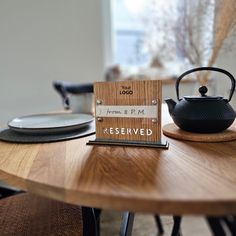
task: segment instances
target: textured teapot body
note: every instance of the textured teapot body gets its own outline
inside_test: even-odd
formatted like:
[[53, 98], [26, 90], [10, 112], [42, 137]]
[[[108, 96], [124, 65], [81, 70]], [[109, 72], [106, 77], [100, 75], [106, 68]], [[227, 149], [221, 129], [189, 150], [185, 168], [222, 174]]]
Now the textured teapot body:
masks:
[[[168, 106], [169, 112], [175, 124], [180, 128], [187, 131], [199, 133], [213, 133], [222, 131], [228, 128], [234, 121], [236, 115], [234, 109], [230, 106], [229, 102], [231, 99], [235, 89], [235, 80], [233, 76], [228, 72], [222, 69], [213, 67], [200, 67], [188, 71], [184, 73], [177, 79], [176, 84], [176, 92], [178, 101], [177, 103], [172, 99], [167, 99], [165, 100]], [[210, 70], [220, 72], [226, 74], [230, 78], [231, 82], [231, 89], [228, 100], [220, 96], [207, 96], [206, 94], [208, 90], [207, 87], [203, 86], [199, 88], [199, 92], [202, 96], [186, 96], [180, 99], [179, 96], [179, 84], [181, 79], [185, 76], [193, 72], [203, 70]]]
[[235, 119], [235, 112], [228, 102], [223, 99], [219, 100], [199, 101], [188, 101], [184, 98], [177, 103], [173, 109], [170, 114], [175, 124], [184, 130], [192, 132], [203, 133], [211, 133], [218, 132], [222, 131], [226, 129], [232, 124]]

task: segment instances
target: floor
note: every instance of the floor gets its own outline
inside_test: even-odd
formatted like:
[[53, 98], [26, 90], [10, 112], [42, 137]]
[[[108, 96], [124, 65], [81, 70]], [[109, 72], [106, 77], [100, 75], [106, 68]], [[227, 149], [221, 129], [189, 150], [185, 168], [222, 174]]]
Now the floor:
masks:
[[[182, 228], [181, 226], [183, 236], [211, 236], [211, 232], [209, 231], [208, 226], [206, 222], [203, 217], [193, 217], [187, 216], [183, 218], [182, 224]], [[135, 217], [132, 235], [135, 236], [158, 236], [157, 230], [154, 219], [153, 215], [137, 214], [136, 213]], [[101, 218], [101, 236], [112, 236], [119, 235], [119, 229], [121, 222], [121, 214], [118, 212], [107, 211], [103, 211]], [[161, 216], [162, 222], [164, 226], [165, 231], [164, 236], [170, 235], [173, 223], [171, 216]]]

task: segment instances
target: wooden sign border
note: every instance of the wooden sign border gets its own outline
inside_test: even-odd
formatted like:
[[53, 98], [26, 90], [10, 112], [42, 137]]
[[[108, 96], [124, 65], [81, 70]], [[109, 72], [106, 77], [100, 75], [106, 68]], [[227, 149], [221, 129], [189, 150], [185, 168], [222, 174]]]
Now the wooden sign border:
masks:
[[[94, 89], [96, 108], [95, 114], [96, 126], [96, 139], [88, 142], [89, 145], [103, 144], [123, 146], [132, 146], [153, 147], [168, 148], [168, 143], [161, 140], [161, 110], [162, 88], [160, 80], [137, 80], [135, 81], [102, 82], [96, 82], [94, 85]], [[135, 133], [135, 138], [132, 137], [131, 129], [134, 129], [134, 127], [139, 128], [140, 134]], [[105, 134], [105, 129], [109, 130]], [[117, 133], [114, 134], [115, 128]], [[105, 127], [112, 127], [110, 128], [103, 128]], [[148, 135], [148, 130], [150, 131]]]

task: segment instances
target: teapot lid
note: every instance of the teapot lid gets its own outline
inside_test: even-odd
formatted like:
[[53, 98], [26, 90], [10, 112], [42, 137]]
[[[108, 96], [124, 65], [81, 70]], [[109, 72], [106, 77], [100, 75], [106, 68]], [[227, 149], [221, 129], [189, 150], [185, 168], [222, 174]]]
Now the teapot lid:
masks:
[[200, 96], [184, 96], [185, 100], [190, 101], [201, 101], [216, 100], [221, 100], [224, 98], [221, 96], [207, 96], [206, 94], [208, 90], [206, 86], [201, 86], [198, 91], [200, 91], [198, 92], [202, 95]]

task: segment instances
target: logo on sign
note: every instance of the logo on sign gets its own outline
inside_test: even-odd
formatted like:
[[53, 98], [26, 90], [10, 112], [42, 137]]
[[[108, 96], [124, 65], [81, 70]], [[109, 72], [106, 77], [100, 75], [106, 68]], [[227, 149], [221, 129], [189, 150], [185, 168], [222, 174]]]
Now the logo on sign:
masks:
[[121, 86], [120, 95], [132, 95], [133, 94], [133, 90], [131, 90], [131, 86]]

